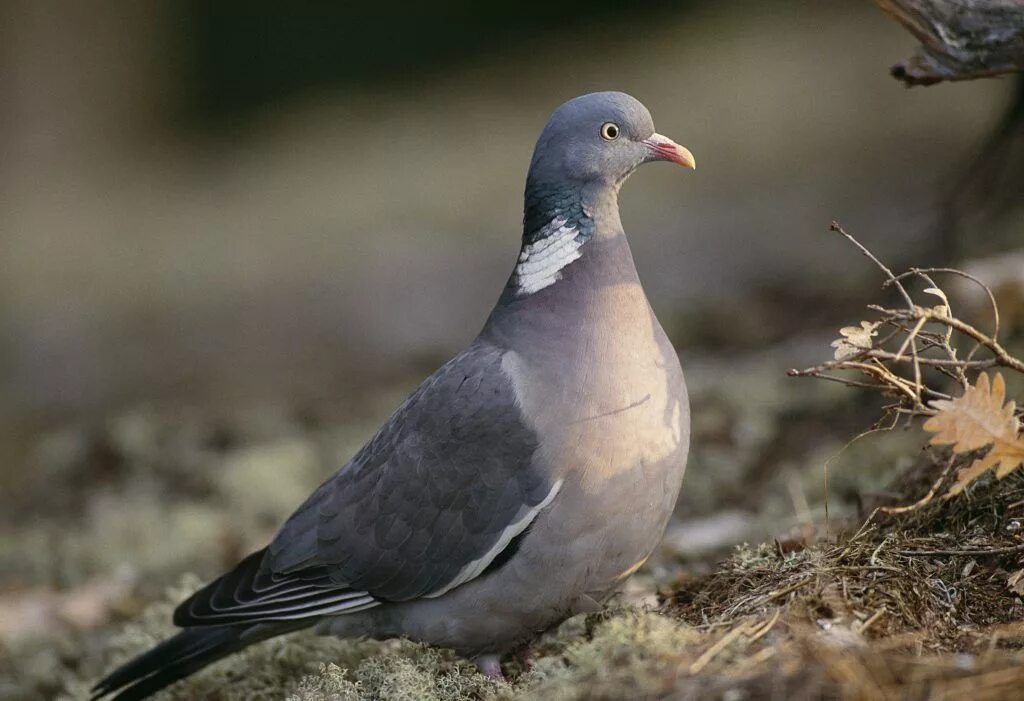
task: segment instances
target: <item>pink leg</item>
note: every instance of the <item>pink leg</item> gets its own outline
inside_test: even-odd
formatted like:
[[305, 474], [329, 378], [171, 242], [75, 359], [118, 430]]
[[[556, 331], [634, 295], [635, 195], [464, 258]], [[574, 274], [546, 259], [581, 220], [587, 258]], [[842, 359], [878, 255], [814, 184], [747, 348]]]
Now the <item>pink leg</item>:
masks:
[[473, 661], [480, 671], [490, 678], [503, 681], [505, 679], [501, 669], [500, 660], [500, 656], [495, 654], [483, 654], [474, 658]]

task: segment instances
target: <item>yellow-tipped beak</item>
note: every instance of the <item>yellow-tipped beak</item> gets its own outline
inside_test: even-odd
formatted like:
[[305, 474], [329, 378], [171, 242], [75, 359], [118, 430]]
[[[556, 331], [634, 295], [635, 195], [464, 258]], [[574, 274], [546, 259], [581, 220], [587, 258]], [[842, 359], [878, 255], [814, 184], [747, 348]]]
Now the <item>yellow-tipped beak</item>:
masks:
[[696, 166], [693, 154], [686, 148], [678, 144], [668, 137], [656, 133], [644, 141], [656, 159], [672, 162], [684, 167], [695, 170]]

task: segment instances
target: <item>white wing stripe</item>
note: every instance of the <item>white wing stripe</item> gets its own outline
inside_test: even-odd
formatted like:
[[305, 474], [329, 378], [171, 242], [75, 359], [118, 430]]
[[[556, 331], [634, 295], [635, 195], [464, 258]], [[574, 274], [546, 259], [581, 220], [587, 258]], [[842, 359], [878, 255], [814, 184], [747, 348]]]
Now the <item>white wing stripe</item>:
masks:
[[441, 596], [452, 589], [477, 577], [508, 545], [512, 540], [527, 528], [544, 508], [548, 506], [557, 495], [564, 481], [559, 479], [552, 487], [545, 499], [536, 506], [526, 511], [503, 531], [495, 545], [481, 557], [469, 563], [462, 568], [453, 580], [439, 590], [426, 595], [425, 598], [433, 598]]
[[260, 611], [284, 611], [293, 610], [301, 607], [325, 603], [338, 602], [366, 596], [368, 592], [358, 591], [348, 591], [339, 595], [323, 596], [329, 593], [321, 588], [320, 593], [308, 593], [292, 597], [284, 597], [253, 601], [243, 604], [226, 608], [219, 608], [211, 606], [213, 610], [227, 614], [242, 613], [253, 610]]
[[380, 602], [369, 596], [334, 606], [330, 606], [300, 613], [287, 615], [277, 614], [267, 616], [265, 620], [289, 620], [338, 614], [347, 614], [365, 610], [380, 605]]

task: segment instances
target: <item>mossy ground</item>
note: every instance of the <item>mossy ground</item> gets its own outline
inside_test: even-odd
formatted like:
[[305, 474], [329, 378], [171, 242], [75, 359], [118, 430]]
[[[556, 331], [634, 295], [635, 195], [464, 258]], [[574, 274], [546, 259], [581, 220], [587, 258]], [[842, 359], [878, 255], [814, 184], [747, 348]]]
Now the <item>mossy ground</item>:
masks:
[[[774, 533], [764, 544], [696, 554], [664, 549], [638, 577], [646, 597], [626, 596], [606, 612], [571, 619], [513, 656], [506, 664], [507, 683], [494, 682], [449, 652], [407, 642], [338, 641], [300, 633], [254, 646], [167, 690], [163, 699], [289, 699], [295, 701], [387, 699], [817, 699], [960, 698], [967, 690], [974, 699], [1014, 699], [1024, 683], [1024, 607], [1014, 574], [1023, 567], [1019, 533], [1024, 515], [1024, 477], [982, 481], [961, 497], [900, 515], [868, 517], [876, 503], [910, 503], [927, 491], [938, 469], [926, 455], [912, 465], [914, 436], [898, 435], [845, 452], [840, 463], [858, 465], [858, 474], [833, 474], [832, 521], [825, 525], [820, 497], [821, 462], [842, 444], [819, 429], [830, 422], [852, 424], [850, 403], [832, 391], [772, 402], [779, 412], [768, 415], [751, 402], [749, 377], [767, 377], [748, 368], [733, 400], [726, 380], [715, 383], [714, 404], [702, 397], [700, 377], [691, 382], [700, 412], [683, 513], [696, 519], [710, 513], [708, 503], [731, 505], [762, 518], [751, 532]], [[275, 526], [336, 462], [363, 442], [383, 410], [356, 422], [324, 412], [270, 408], [213, 416], [207, 411], [132, 411], [98, 426], [49, 433], [34, 455], [39, 468], [16, 486], [0, 532], [0, 699], [87, 699], [89, 687], [102, 673], [171, 633], [172, 603], [270, 536]], [[1000, 549], [992, 554], [941, 554], [945, 551]], [[764, 380], [764, 393], [779, 395], [773, 380]], [[754, 427], [744, 432], [722, 432], [730, 424]], [[904, 475], [887, 486], [877, 475]]]

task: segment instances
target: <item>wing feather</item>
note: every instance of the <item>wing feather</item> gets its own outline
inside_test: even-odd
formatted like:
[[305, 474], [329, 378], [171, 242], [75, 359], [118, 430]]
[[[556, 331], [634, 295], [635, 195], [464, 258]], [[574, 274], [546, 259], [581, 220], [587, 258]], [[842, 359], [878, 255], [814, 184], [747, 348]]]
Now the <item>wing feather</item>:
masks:
[[557, 495], [563, 482], [540, 465], [537, 456], [538, 437], [521, 415], [512, 385], [502, 369], [502, 350], [478, 341], [427, 379], [352, 460], [317, 489], [282, 527], [269, 547], [246, 558], [236, 568], [187, 599], [174, 613], [178, 625], [214, 625], [316, 617], [360, 611], [386, 602], [439, 596], [481, 575], [522, 534]]

